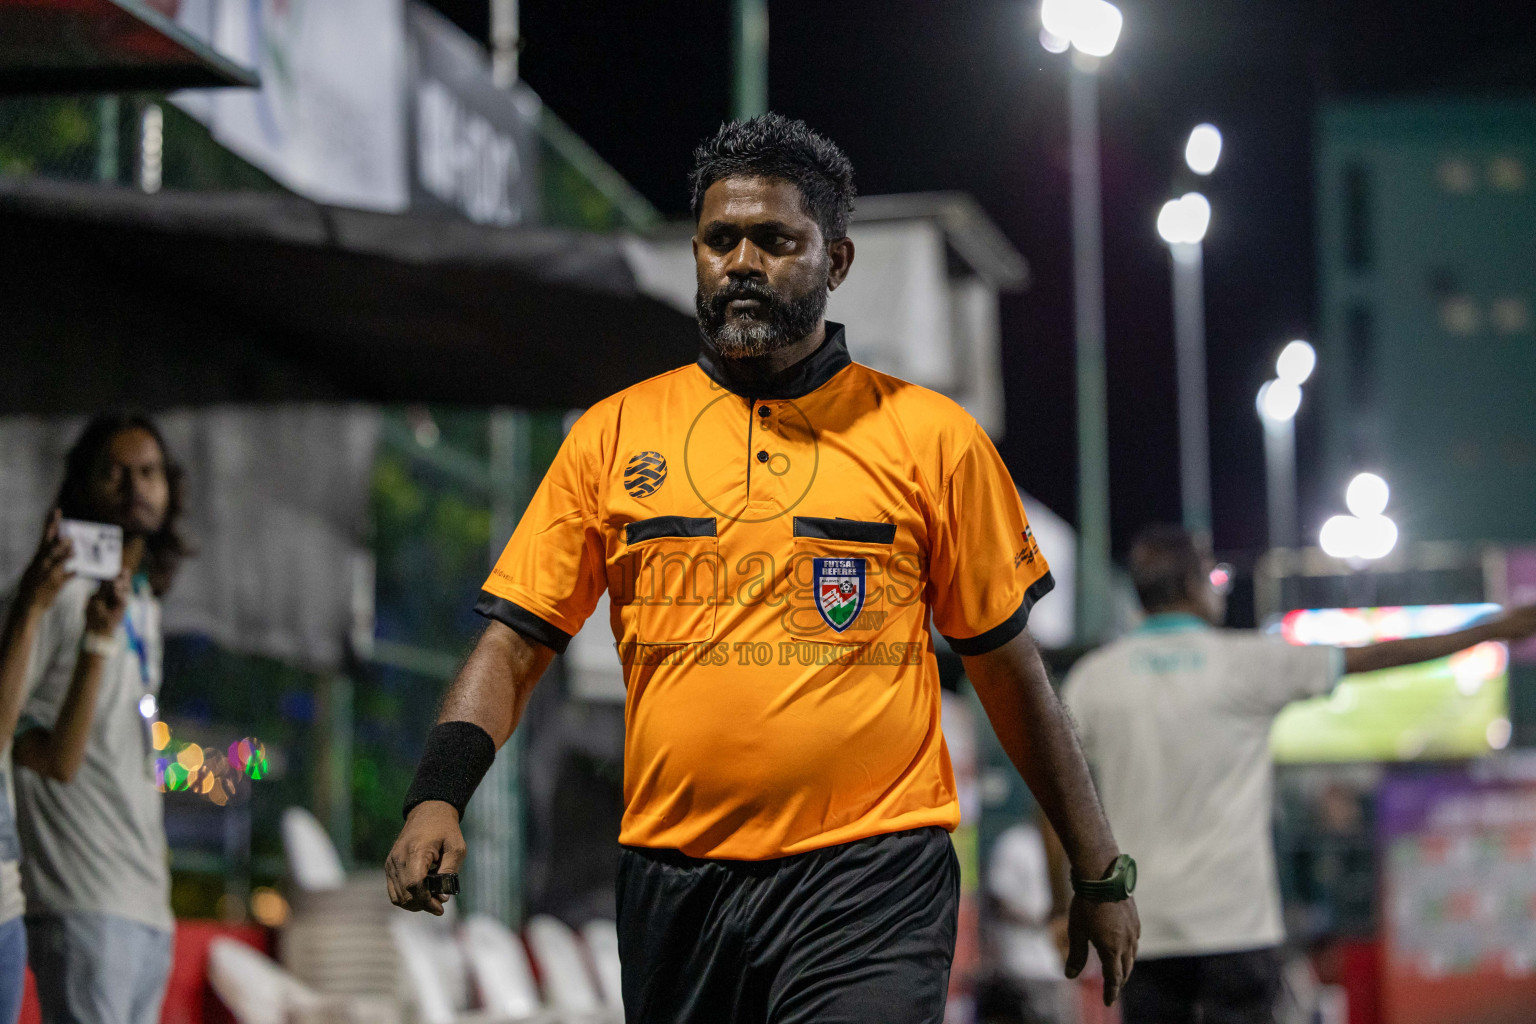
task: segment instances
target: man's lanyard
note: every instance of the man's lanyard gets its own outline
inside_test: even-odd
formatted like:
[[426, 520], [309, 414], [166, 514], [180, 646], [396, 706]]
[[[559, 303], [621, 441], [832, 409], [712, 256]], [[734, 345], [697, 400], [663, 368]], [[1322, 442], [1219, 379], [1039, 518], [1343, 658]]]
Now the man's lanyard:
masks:
[[150, 690], [152, 679], [147, 645], [135, 627], [130, 609], [125, 609], [123, 622], [127, 636], [128, 647], [136, 656], [140, 668], [142, 681], [146, 694]]
[[[143, 724], [144, 747], [147, 769], [153, 752], [153, 725], [158, 717], [158, 701], [152, 690], [153, 681], [146, 639], [134, 625], [131, 604], [124, 609], [123, 624], [126, 633], [128, 647], [135, 655], [140, 669], [143, 691], [136, 707]], [[135, 584], [133, 596], [138, 596], [138, 588]]]

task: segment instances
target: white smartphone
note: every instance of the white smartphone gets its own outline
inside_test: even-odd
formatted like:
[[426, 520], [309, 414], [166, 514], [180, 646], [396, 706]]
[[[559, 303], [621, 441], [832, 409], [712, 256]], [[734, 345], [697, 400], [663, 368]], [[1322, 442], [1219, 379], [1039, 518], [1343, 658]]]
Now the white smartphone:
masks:
[[120, 573], [122, 566], [123, 531], [120, 526], [79, 520], [61, 519], [59, 528], [61, 536], [68, 537], [72, 542], [72, 553], [65, 566], [66, 571], [96, 580], [113, 580]]

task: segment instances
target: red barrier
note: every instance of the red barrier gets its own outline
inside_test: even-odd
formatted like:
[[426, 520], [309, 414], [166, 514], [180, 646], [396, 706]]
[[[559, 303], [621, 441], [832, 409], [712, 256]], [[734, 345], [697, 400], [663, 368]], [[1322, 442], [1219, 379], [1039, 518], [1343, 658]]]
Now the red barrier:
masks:
[[1340, 982], [1345, 988], [1349, 1003], [1349, 1024], [1383, 1024], [1381, 993], [1380, 943], [1375, 940], [1355, 940], [1341, 943], [1339, 952], [1340, 966]]

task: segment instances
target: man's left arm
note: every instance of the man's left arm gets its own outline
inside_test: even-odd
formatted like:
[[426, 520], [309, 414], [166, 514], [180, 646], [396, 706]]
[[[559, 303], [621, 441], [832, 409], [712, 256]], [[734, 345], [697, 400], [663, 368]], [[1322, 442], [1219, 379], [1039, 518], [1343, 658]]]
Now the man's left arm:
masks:
[[[1120, 853], [1104, 814], [1067, 712], [1051, 686], [1033, 638], [1026, 630], [1001, 646], [983, 654], [963, 657], [966, 673], [978, 695], [1001, 745], [1031, 790], [1063, 845], [1075, 877], [1087, 881], [1107, 876]], [[1103, 965], [1106, 1006], [1114, 1002], [1132, 970], [1141, 928], [1133, 899], [1100, 903], [1074, 895], [1069, 914], [1068, 977], [1076, 977], [1086, 964], [1088, 944], [1093, 943]]]

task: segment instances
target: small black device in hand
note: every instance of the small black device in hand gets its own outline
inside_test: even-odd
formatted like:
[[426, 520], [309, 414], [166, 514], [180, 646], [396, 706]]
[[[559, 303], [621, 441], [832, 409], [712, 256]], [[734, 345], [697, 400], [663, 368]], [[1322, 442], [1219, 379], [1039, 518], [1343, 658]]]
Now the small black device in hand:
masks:
[[442, 873], [432, 872], [425, 875], [425, 884], [430, 895], [442, 897], [460, 894], [459, 876], [452, 872]]

